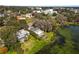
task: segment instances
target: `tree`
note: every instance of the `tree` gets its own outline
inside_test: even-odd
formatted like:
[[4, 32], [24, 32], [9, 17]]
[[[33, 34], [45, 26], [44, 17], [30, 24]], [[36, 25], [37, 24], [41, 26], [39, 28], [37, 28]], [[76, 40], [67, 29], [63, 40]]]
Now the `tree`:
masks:
[[18, 29], [15, 27], [11, 26], [7, 26], [2, 28], [1, 28], [0, 32], [0, 36], [4, 41], [5, 45], [9, 50], [13, 49], [13, 50], [18, 47], [16, 47], [17, 43], [19, 45], [21, 44], [17, 41], [16, 34], [16, 33]]
[[64, 16], [60, 14], [59, 13], [56, 17], [56, 19], [57, 23], [59, 23], [62, 27], [66, 24], [64, 23], [67, 22], [67, 17]]
[[53, 13], [53, 16], [57, 16], [57, 14], [55, 13]]
[[39, 13], [35, 13], [34, 16], [36, 19], [45, 19], [46, 20], [51, 19], [51, 16], [49, 14]]
[[54, 26], [51, 20], [36, 20], [33, 22], [33, 26], [36, 27], [37, 27], [46, 32], [48, 32], [53, 31], [54, 27]]
[[28, 26], [25, 20], [21, 20], [20, 19], [19, 24], [20, 29], [21, 27], [27, 29], [28, 27]]
[[4, 26], [4, 18], [2, 17], [0, 17], [0, 26]]

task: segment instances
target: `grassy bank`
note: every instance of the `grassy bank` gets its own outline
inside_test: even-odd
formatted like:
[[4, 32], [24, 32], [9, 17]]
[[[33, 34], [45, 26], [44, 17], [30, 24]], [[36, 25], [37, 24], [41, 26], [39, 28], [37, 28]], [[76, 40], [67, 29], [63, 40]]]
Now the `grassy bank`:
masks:
[[26, 51], [24, 53], [32, 54], [37, 52], [46, 45], [50, 43], [52, 39], [53, 41], [54, 37], [54, 33], [52, 32], [48, 32], [50, 33], [44, 33], [48, 36], [46, 38], [42, 38], [41, 40], [35, 38], [34, 36], [30, 35], [28, 42], [27, 40], [23, 45], [22, 43], [22, 48]]
[[52, 47], [50, 51], [51, 53], [60, 54], [67, 54], [74, 53], [74, 49], [72, 48], [74, 48], [72, 38], [72, 33], [69, 29], [65, 28], [61, 28], [57, 31], [66, 39], [64, 39], [65, 41], [64, 45], [62, 45], [58, 43], [56, 43], [54, 47]]
[[79, 26], [79, 23], [75, 22], [66, 22], [63, 24], [68, 25]]

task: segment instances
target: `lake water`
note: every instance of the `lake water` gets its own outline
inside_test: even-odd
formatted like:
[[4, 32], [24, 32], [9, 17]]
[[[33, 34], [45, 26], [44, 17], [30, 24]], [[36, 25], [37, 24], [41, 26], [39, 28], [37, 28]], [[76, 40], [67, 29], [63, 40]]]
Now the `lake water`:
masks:
[[78, 49], [79, 51], [79, 26], [69, 26], [68, 29], [70, 29], [72, 33], [72, 38], [74, 42], [75, 48], [76, 49]]
[[[74, 43], [74, 52], [75, 50], [78, 54], [79, 52], [79, 26], [65, 26], [67, 27], [63, 27], [69, 30], [70, 32], [71, 30], [72, 36], [72, 40]], [[61, 36], [59, 32], [58, 34], [57, 38], [58, 37], [56, 41], [56, 42], [48, 44], [48, 45], [44, 47], [38, 52], [36, 53], [45, 54], [50, 54], [50, 52], [48, 52], [52, 49], [50, 48], [54, 48], [52, 47], [57, 43], [61, 43], [63, 45], [65, 43], [64, 39], [65, 39], [62, 35]]]

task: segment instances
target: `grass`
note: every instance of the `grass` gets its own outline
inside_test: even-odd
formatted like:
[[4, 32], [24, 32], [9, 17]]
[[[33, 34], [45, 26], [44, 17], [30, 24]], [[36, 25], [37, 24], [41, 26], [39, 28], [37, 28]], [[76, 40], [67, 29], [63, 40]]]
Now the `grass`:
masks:
[[51, 41], [51, 37], [54, 37], [54, 33], [52, 32], [48, 32], [50, 33], [44, 33], [47, 35], [46, 39], [43, 39], [39, 40], [35, 38], [35, 37], [31, 35], [29, 36], [29, 40], [27, 41], [23, 44], [22, 43], [23, 46], [21, 47], [25, 49], [25, 52], [23, 53], [31, 54], [35, 53], [45, 46], [46, 45], [50, 43]]
[[79, 23], [75, 22], [76, 23], [72, 22], [65, 22], [65, 25], [78, 25], [79, 27]]
[[32, 19], [30, 18], [28, 18], [25, 20], [27, 24], [32, 23]]
[[73, 50], [74, 45], [73, 47], [72, 35], [72, 31], [71, 33], [70, 29], [66, 28], [59, 28], [58, 31], [64, 38], [65, 42], [64, 45], [62, 45], [58, 43], [55, 44], [54, 47], [51, 47], [50, 52], [50, 53], [61, 54], [69, 54], [73, 53], [74, 49]]

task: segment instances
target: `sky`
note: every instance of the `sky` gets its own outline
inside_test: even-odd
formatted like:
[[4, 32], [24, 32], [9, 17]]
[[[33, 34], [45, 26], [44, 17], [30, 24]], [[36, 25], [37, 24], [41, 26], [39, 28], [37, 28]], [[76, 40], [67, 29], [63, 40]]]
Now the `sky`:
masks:
[[79, 6], [79, 0], [0, 0], [0, 5], [11, 6]]

